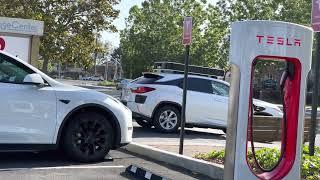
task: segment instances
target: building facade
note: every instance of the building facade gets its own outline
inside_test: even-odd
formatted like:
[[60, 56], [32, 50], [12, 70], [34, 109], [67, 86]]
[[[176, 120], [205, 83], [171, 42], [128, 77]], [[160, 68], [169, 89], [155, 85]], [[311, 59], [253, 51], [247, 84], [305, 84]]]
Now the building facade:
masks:
[[18, 57], [24, 61], [36, 66], [39, 58], [40, 38], [43, 34], [44, 28], [44, 22], [40, 21], [25, 19], [12, 18], [4, 17], [0, 17], [0, 50], [7, 52], [13, 55]]

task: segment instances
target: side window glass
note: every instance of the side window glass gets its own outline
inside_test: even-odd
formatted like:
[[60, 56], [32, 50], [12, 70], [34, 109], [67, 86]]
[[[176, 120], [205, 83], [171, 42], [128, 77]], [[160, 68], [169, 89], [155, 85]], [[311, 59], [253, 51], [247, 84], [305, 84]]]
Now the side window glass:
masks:
[[214, 81], [212, 81], [213, 94], [219, 95], [222, 96], [228, 96], [229, 94], [229, 87], [226, 85], [222, 83]]
[[174, 85], [180, 87], [182, 90], [183, 86], [183, 79], [181, 78], [182, 79], [178, 79], [174, 81]]
[[167, 85], [176, 86], [182, 89], [183, 87], [183, 79], [181, 78], [173, 80], [163, 82], [159, 82], [156, 84], [162, 84]]
[[29, 74], [34, 73], [29, 69], [24, 67], [24, 65], [7, 56], [0, 54], [0, 82], [7, 83], [22, 84], [25, 77]]
[[205, 93], [212, 94], [213, 90], [212, 87], [211, 82], [210, 80], [194, 78], [189, 78], [188, 81], [188, 90], [193, 91]]

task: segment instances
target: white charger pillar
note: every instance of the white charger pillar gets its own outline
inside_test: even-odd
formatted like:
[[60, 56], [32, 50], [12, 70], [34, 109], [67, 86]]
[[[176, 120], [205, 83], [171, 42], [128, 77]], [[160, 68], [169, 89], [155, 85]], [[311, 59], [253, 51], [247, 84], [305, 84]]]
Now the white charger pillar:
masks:
[[[301, 148], [303, 144], [304, 112], [306, 85], [306, 79], [311, 67], [311, 56], [313, 37], [313, 32], [310, 28], [299, 25], [284, 22], [268, 21], [244, 21], [233, 23], [231, 29], [231, 47], [230, 51], [231, 77], [231, 83], [229, 103], [226, 151], [224, 180], [240, 180], [244, 179], [248, 180], [255, 179], [300, 179]], [[286, 127], [281, 129], [286, 135], [281, 141], [283, 151], [277, 165], [272, 170], [265, 172], [255, 173], [248, 163], [247, 155], [250, 130], [250, 124], [253, 118], [252, 109], [252, 104], [253, 68], [257, 59], [262, 60], [276, 60], [291, 64], [294, 74], [285, 82], [285, 102], [287, 105], [283, 110], [287, 114], [286, 121]]]

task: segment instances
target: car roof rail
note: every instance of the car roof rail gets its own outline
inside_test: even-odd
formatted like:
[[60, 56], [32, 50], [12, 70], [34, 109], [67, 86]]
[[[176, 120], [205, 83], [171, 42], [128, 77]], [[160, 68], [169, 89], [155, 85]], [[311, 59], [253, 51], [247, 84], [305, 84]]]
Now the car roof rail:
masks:
[[[209, 77], [217, 79], [223, 79], [225, 74], [225, 71], [220, 69], [205, 67], [201, 66], [189, 65], [189, 73], [187, 74], [194, 75]], [[173, 62], [169, 62], [163, 61], [165, 62], [155, 62], [153, 71], [159, 73], [164, 73], [179, 74], [183, 74], [184, 72], [184, 64], [180, 63]]]

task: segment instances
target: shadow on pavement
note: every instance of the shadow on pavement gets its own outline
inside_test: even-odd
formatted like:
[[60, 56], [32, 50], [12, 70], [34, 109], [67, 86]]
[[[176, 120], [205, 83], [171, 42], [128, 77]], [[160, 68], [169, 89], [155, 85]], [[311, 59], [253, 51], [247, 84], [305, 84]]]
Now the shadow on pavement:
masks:
[[132, 175], [126, 172], [122, 172], [121, 174], [120, 172], [120, 176], [121, 176], [128, 179], [133, 180], [137, 180], [139, 179], [132, 176]]
[[[120, 151], [127, 154], [131, 154], [131, 155], [157, 164], [167, 168], [173, 171], [176, 171], [188, 176], [195, 178], [193, 179], [210, 180], [210, 178], [204, 175], [199, 174], [195, 172], [193, 172], [188, 169], [183, 168], [176, 166], [163, 162], [152, 159], [142, 155], [131, 152], [128, 151], [124, 149], [120, 149], [119, 151]], [[153, 172], [159, 175], [161, 175], [161, 172], [151, 171], [155, 169], [152, 169], [146, 168], [146, 164], [141, 164], [142, 167], [148, 169], [148, 170]], [[121, 174], [121, 175], [128, 178], [128, 177], [133, 178], [135, 178], [125, 172]], [[181, 179], [182, 178], [176, 177], [177, 179]]]
[[[33, 152], [1, 152], [0, 155], [0, 171], [2, 171], [19, 168], [32, 168], [51, 167], [69, 166], [74, 165], [83, 165], [83, 163], [81, 163], [73, 162], [66, 157], [62, 152], [58, 151], [45, 151], [41, 152], [37, 152], [39, 153]], [[86, 163], [84, 164], [91, 165], [87, 163]]]

